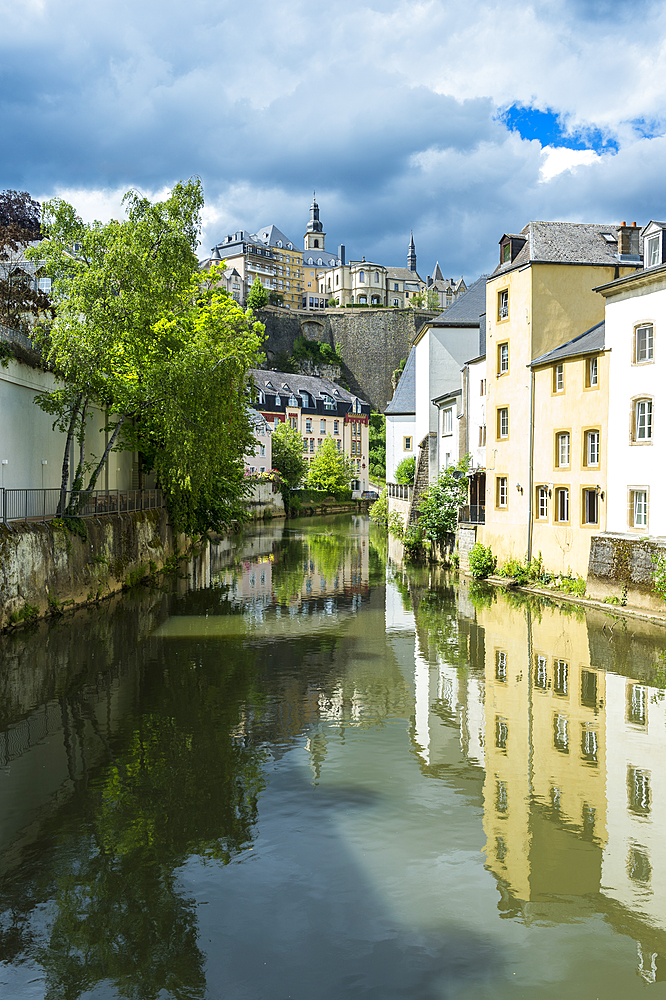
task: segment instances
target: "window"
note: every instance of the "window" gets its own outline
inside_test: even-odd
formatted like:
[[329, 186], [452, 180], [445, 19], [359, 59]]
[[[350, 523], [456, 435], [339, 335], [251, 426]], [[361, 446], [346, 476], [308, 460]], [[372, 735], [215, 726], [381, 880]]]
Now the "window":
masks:
[[319, 243], [318, 239], [315, 239], [313, 244], [315, 248], [317, 248], [319, 247]]
[[399, 287], [398, 283], [394, 283], [393, 289], [395, 292], [399, 291]]
[[504, 289], [498, 293], [498, 320], [504, 320], [508, 318], [509, 312], [509, 296], [508, 289]]
[[309, 417], [305, 422], [305, 429], [307, 434], [310, 434], [312, 431], [312, 421]]
[[298, 419], [297, 415], [296, 415], [291, 414], [289, 418], [290, 427], [294, 430], [297, 430], [298, 424]]
[[537, 519], [544, 520], [548, 518], [548, 490], [546, 486], [537, 487]]
[[326, 433], [326, 420], [321, 418], [320, 423], [320, 433], [323, 435], [327, 434]]
[[536, 663], [534, 683], [536, 688], [546, 691], [548, 685], [547, 668], [547, 658], [538, 654]]
[[557, 467], [568, 467], [570, 463], [570, 432], [562, 432], [557, 434], [556, 439]]
[[442, 411], [442, 435], [450, 435], [453, 433], [452, 416], [452, 408], [447, 408]]
[[564, 364], [559, 364], [553, 367], [553, 392], [559, 393], [564, 391]]
[[497, 349], [498, 355], [498, 359], [497, 370], [499, 375], [507, 374], [509, 370], [509, 346], [507, 342], [499, 344]]
[[506, 439], [509, 435], [509, 412], [508, 407], [502, 407], [497, 409], [497, 439]]
[[342, 443], [340, 438], [338, 438], [337, 441], [337, 451], [340, 452]]
[[305, 453], [308, 449], [308, 440], [305, 438], [303, 438], [303, 450]]
[[309, 449], [310, 453], [314, 453], [314, 438], [310, 438], [309, 445]]
[[556, 513], [558, 522], [569, 522], [569, 488], [559, 488], [556, 492]]
[[393, 306], [395, 307], [399, 307], [399, 301], [398, 299], [394, 299], [393, 302]]
[[266, 452], [265, 445], [261, 444], [263, 445], [260, 445], [260, 457], [265, 457]]
[[506, 750], [509, 732], [507, 720], [498, 716], [496, 719], [496, 737], [495, 744], [497, 748]]
[[510, 262], [510, 256], [511, 248], [510, 241], [502, 245], [501, 252], [501, 262], [504, 263]]
[[367, 296], [365, 295], [359, 295], [358, 298], [358, 303], [361, 304], [367, 304]]
[[586, 763], [597, 766], [598, 762], [598, 731], [587, 724], [583, 724], [581, 730], [581, 757]]
[[479, 447], [482, 447], [486, 445], [486, 425], [480, 425], [479, 428]]
[[379, 283], [379, 273], [375, 271], [374, 278], [375, 283]]
[[338, 435], [339, 433], [339, 422], [338, 420], [334, 420], [333, 425], [333, 431], [334, 435]]
[[485, 396], [486, 392], [486, 379], [481, 379], [480, 382], [480, 394], [481, 396]]
[[503, 814], [508, 812], [508, 789], [507, 782], [498, 779], [496, 783], [496, 791], [495, 802], [496, 812]]
[[275, 405], [277, 406], [281, 406], [281, 398], [279, 394], [276, 394], [275, 399]]
[[293, 393], [289, 395], [288, 400], [288, 405], [291, 406], [295, 406], [295, 407], [299, 406], [299, 401]]
[[554, 748], [562, 753], [569, 754], [569, 735], [568, 718], [561, 714], [554, 715]]
[[661, 233], [647, 238], [645, 242], [644, 256], [645, 262], [645, 267], [650, 267], [655, 266], [661, 263], [660, 258], [660, 249], [659, 245], [661, 236]]
[[585, 464], [589, 467], [595, 467], [599, 465], [600, 445], [600, 433], [597, 429], [585, 432]]
[[359, 281], [363, 283], [365, 282], [365, 273], [362, 269], [359, 273]]
[[647, 490], [642, 490], [631, 490], [629, 496], [629, 522], [631, 526], [636, 527], [646, 528], [648, 524], [648, 495]]
[[40, 277], [38, 280], [38, 290], [48, 295], [51, 291], [52, 285], [52, 279], [49, 277]]
[[637, 684], [633, 684], [628, 686], [627, 697], [627, 721], [635, 725], [643, 726], [647, 726], [647, 687]]
[[496, 679], [502, 682], [507, 682], [507, 655], [506, 651], [496, 650]]
[[653, 331], [653, 326], [649, 324], [641, 326], [635, 328], [635, 354], [634, 359], [636, 364], [650, 362], [654, 360], [653, 355], [654, 342]]
[[597, 675], [594, 671], [586, 670], [581, 670], [581, 705], [590, 708], [596, 709], [597, 705]]
[[652, 399], [640, 399], [635, 401], [634, 406], [634, 440], [638, 442], [645, 442], [651, 440], [652, 436]]
[[496, 482], [496, 507], [506, 509], [508, 506], [508, 481], [507, 477], [497, 477]]
[[554, 665], [553, 689], [555, 694], [563, 697], [568, 695], [568, 662], [561, 660], [555, 660]]
[[405, 436], [403, 439], [403, 451], [412, 451], [412, 436]]
[[317, 441], [317, 448], [318, 450], [321, 449], [322, 443], [322, 438], [318, 438]]
[[599, 496], [596, 489], [583, 489], [583, 516], [585, 524], [597, 525], [599, 521]]

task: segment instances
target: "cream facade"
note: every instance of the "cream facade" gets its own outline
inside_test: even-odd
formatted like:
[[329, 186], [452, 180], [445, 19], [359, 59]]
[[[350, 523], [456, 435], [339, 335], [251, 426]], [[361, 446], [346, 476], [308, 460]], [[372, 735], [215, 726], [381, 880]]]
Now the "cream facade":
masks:
[[[562, 417], [560, 402], [548, 391], [536, 396], [537, 379], [530, 376], [531, 363], [601, 323], [604, 317], [594, 286], [636, 270], [633, 261], [624, 265], [618, 250], [618, 227], [552, 223], [530, 223], [519, 236], [505, 235], [500, 242], [500, 266], [487, 282], [486, 296], [487, 366], [487, 466], [485, 523], [483, 539], [500, 561], [530, 558], [539, 551], [533, 544], [535, 435], [537, 426], [546, 428], [538, 433], [549, 440], [548, 457], [553, 454], [550, 440]], [[549, 551], [558, 561], [557, 569], [586, 574], [585, 542], [562, 553], [556, 538]], [[577, 435], [588, 423], [581, 397], [577, 408], [571, 409], [569, 422], [577, 421]], [[547, 376], [539, 379], [540, 390], [545, 388]]]

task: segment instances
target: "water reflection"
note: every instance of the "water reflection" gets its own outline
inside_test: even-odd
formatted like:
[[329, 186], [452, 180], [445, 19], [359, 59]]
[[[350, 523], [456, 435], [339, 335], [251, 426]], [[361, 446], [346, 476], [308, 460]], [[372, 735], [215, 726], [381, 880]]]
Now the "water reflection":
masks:
[[214, 546], [165, 590], [141, 591], [55, 624], [0, 639], [0, 995], [55, 998], [296, 996], [335, 1000], [344, 995], [472, 1000], [519, 995], [632, 997], [632, 985], [662, 981], [666, 951], [666, 848], [661, 837], [666, 791], [658, 763], [666, 750], [662, 633], [460, 582], [444, 571], [396, 565], [364, 517], [270, 524]]

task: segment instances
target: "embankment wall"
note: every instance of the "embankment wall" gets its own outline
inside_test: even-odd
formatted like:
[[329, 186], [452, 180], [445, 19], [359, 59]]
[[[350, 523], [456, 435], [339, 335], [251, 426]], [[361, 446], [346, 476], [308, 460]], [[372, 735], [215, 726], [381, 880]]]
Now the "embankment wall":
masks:
[[[174, 539], [165, 508], [83, 520], [85, 537], [49, 523], [16, 523], [12, 530], [0, 526], [0, 628], [31, 608], [41, 615], [53, 610], [64, 602], [79, 604], [106, 596], [119, 590], [130, 580], [162, 567], [175, 550]], [[178, 541], [183, 549], [185, 540], [179, 537]]]
[[619, 599], [629, 605], [663, 613], [666, 606], [662, 597], [654, 590], [654, 576], [657, 558], [666, 556], [666, 541], [652, 537], [641, 538], [622, 534], [609, 533], [592, 536], [590, 548], [587, 582], [587, 592], [590, 597], [599, 600], [610, 598]]

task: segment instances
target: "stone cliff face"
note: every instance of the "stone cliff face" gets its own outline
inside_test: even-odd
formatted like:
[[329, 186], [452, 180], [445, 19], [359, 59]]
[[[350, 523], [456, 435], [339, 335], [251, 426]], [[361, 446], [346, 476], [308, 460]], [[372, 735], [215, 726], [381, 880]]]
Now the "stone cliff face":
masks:
[[350, 390], [369, 402], [376, 409], [382, 411], [393, 395], [392, 375], [402, 359], [407, 357], [414, 338], [423, 325], [434, 317], [435, 313], [409, 309], [334, 309], [318, 313], [268, 309], [260, 312], [259, 317], [266, 326], [267, 339], [265, 347], [269, 365], [282, 353], [290, 355], [297, 338], [301, 336], [339, 347], [344, 361], [342, 376]]

